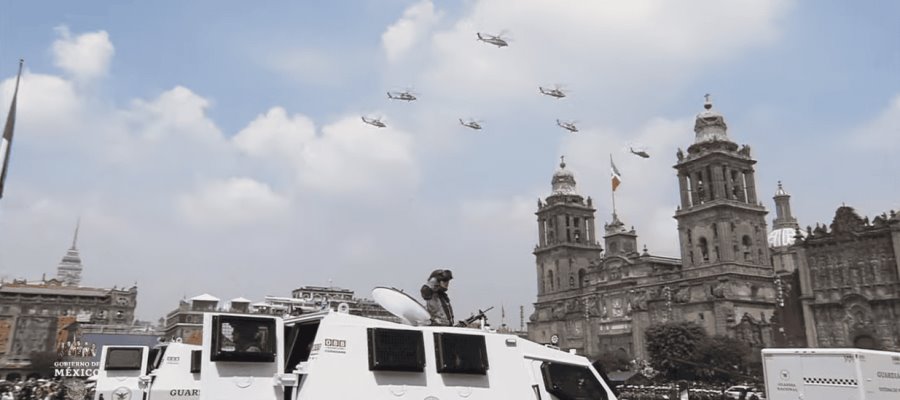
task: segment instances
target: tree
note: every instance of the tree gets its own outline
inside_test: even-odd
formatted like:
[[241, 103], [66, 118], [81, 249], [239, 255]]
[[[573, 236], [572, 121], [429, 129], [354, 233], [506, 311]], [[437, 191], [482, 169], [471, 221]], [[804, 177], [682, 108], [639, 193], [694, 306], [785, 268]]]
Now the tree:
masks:
[[611, 351], [607, 351], [600, 355], [599, 360], [602, 360], [604, 367], [607, 371], [623, 371], [628, 370], [631, 366], [632, 359], [629, 358], [624, 352], [618, 351], [615, 352]]
[[705, 330], [700, 326], [691, 322], [672, 322], [651, 326], [645, 333], [651, 366], [669, 379], [686, 379], [691, 380], [695, 378], [694, 367], [685, 364], [681, 361], [688, 361], [692, 359], [697, 348], [707, 337]]
[[745, 372], [751, 351], [749, 346], [744, 342], [737, 339], [723, 336], [713, 336], [705, 339], [699, 343], [692, 358], [693, 362], [707, 367], [698, 366], [694, 369], [699, 379], [712, 382], [728, 382], [742, 380], [737, 378]]

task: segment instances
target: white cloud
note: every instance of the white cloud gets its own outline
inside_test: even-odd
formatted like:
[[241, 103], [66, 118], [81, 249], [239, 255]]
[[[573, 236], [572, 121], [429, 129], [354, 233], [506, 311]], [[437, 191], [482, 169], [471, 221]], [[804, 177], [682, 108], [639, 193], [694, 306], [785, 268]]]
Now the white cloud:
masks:
[[253, 121], [234, 138], [235, 147], [260, 160], [287, 163], [296, 173], [296, 178], [302, 186], [328, 194], [361, 193], [380, 195], [388, 194], [399, 188], [407, 188], [418, 180], [418, 173], [412, 151], [412, 138], [409, 134], [389, 128], [377, 129], [364, 124], [356, 117], [346, 117], [323, 127], [320, 134], [316, 133], [312, 120], [302, 115], [288, 116], [284, 109], [273, 108]]
[[53, 43], [52, 50], [55, 64], [78, 81], [90, 81], [106, 75], [114, 52], [114, 48], [106, 31], [100, 31], [85, 33], [73, 37], [67, 26], [60, 26], [55, 29], [60, 37]]
[[[448, 30], [435, 32], [431, 41], [432, 55], [428, 67], [418, 72], [422, 90], [458, 103], [483, 105], [510, 102], [526, 96], [533, 98], [539, 84], [563, 83], [577, 90], [576, 95], [602, 93], [611, 97], [593, 105], [603, 107], [617, 96], [638, 98], [652, 92], [656, 95], [696, 74], [700, 67], [725, 62], [749, 48], [770, 43], [779, 36], [778, 22], [789, 7], [789, 2], [771, 0], [727, 2], [703, 1], [686, 3], [641, 1], [613, 2], [582, 1], [550, 2], [538, 0], [477, 1], [469, 13]], [[473, 40], [476, 32], [495, 33], [508, 29], [514, 40], [507, 48], [498, 48]]]
[[900, 94], [892, 99], [888, 105], [877, 117], [861, 126], [850, 137], [851, 144], [858, 148], [877, 151], [894, 151], [900, 148]]
[[[16, 132], [29, 132], [24, 134], [17, 134], [17, 140], [29, 140], [35, 135], [43, 139], [50, 138], [59, 138], [70, 129], [73, 122], [79, 121], [83, 110], [83, 97], [79, 95], [71, 82], [56, 76], [36, 73], [27, 70], [23, 72], [18, 95]], [[16, 77], [12, 77], [0, 83], [0, 97], [5, 108], [9, 107], [15, 86]], [[6, 115], [6, 108], [2, 115]]]
[[187, 220], [196, 225], [218, 227], [225, 225], [256, 224], [287, 215], [289, 208], [289, 203], [287, 199], [277, 194], [267, 185], [249, 178], [232, 178], [224, 180], [219, 180], [202, 184], [195, 192], [178, 196], [178, 209]]
[[273, 107], [264, 114], [260, 115], [236, 135], [232, 139], [235, 146], [246, 154], [257, 157], [276, 157], [290, 160], [300, 155], [307, 144], [315, 139], [315, 126], [311, 119], [303, 115], [297, 114], [293, 116], [288, 116], [286, 110], [281, 107]]
[[393, 24], [388, 27], [382, 35], [382, 45], [386, 53], [388, 61], [395, 62], [400, 59], [419, 42], [421, 38], [426, 36], [441, 17], [441, 13], [437, 12], [431, 0], [424, 0], [411, 6], [405, 10], [403, 16]]

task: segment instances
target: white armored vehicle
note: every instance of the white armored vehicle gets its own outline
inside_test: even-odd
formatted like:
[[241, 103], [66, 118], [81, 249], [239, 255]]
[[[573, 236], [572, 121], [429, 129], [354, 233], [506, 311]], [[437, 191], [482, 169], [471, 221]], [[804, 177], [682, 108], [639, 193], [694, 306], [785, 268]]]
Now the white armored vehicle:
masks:
[[101, 353], [101, 361], [96, 381], [94, 400], [129, 400], [133, 399], [154, 400], [198, 400], [200, 395], [200, 378], [199, 374], [201, 346], [185, 344], [177, 341], [157, 345], [151, 348], [146, 346], [105, 346]]
[[767, 400], [801, 400], [824, 399], [869, 400], [893, 400], [900, 399], [900, 353], [851, 348], [847, 349], [831, 348], [812, 348], [808, 349], [764, 349], [762, 353]]
[[[171, 375], [162, 373], [142, 375], [148, 362], [135, 356], [130, 364], [138, 368], [118, 380], [121, 385], [141, 384], [142, 389], [127, 397], [117, 397], [109, 382], [104, 384], [105, 400], [128, 400], [132, 399], [247, 400], [409, 399], [442, 400], [450, 399], [615, 400], [614, 394], [585, 358], [510, 335], [474, 328], [423, 326], [430, 318], [426, 310], [416, 301], [400, 291], [377, 287], [373, 294], [375, 300], [406, 323], [402, 324], [351, 315], [343, 312], [327, 311], [292, 317], [206, 313], [203, 322], [203, 343], [199, 350], [191, 349], [192, 369]], [[98, 378], [98, 397], [101, 392], [100, 381], [110, 381], [108, 374]], [[198, 376], [199, 393], [194, 390]]]
[[428, 312], [417, 302], [401, 292], [378, 287], [373, 293], [374, 298], [387, 309], [411, 324], [400, 324], [331, 311], [287, 318], [245, 315], [206, 314], [204, 318], [200, 400], [245, 399], [295, 400], [360, 399], [469, 399], [473, 400], [520, 399], [550, 400], [589, 399], [615, 399], [613, 393], [586, 358], [537, 344], [515, 336], [471, 328], [416, 326], [429, 320]]

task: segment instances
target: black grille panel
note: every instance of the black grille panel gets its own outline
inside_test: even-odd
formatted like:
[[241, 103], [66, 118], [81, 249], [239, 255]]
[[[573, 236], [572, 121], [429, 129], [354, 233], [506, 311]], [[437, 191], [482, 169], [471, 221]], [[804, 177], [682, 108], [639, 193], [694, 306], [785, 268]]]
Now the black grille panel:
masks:
[[378, 371], [397, 371], [420, 372], [424, 371], [425, 361], [423, 336], [421, 331], [377, 328], [367, 328], [369, 370]]
[[437, 364], [437, 371], [441, 373], [486, 374], [489, 366], [484, 336], [448, 333], [434, 333], [435, 349]]

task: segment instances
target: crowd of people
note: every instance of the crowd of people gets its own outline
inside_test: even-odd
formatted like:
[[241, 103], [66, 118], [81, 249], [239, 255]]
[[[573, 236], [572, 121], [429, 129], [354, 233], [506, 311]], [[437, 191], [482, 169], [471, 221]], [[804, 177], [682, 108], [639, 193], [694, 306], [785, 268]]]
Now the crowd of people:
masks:
[[78, 379], [57, 380], [37, 379], [30, 379], [22, 381], [4, 381], [0, 380], [0, 400], [85, 400], [92, 399], [93, 395], [91, 389], [91, 384]]
[[[724, 387], [694, 383], [687, 385], [680, 385], [674, 383], [666, 385], [624, 385], [617, 388], [619, 400], [679, 400], [683, 399], [696, 400], [729, 400], [733, 399], [748, 400], [764, 400], [761, 395], [753, 392], [735, 393], [726, 393], [728, 387]], [[739, 397], [732, 397], [736, 395]]]

